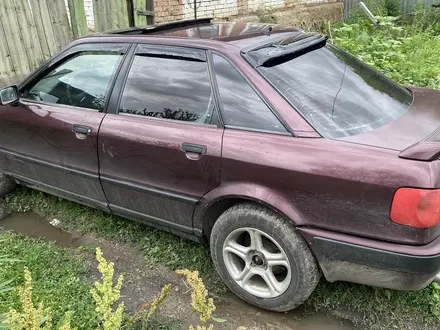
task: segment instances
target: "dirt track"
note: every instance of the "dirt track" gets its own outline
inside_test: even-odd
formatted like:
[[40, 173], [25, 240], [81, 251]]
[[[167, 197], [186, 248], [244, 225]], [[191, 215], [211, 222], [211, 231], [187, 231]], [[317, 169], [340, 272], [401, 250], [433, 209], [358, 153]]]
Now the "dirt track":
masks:
[[[56, 241], [58, 245], [68, 248], [75, 248], [83, 246], [101, 247], [105, 257], [115, 263], [116, 274], [125, 273], [125, 278], [122, 293], [122, 299], [130, 312], [135, 313], [143, 303], [149, 302], [160, 292], [162, 287], [169, 283], [173, 286], [172, 293], [161, 313], [167, 317], [179, 319], [182, 325], [182, 329], [187, 329], [189, 324], [197, 324], [196, 317], [192, 315], [190, 292], [183, 279], [164, 267], [148, 265], [142, 254], [136, 247], [130, 245], [88, 236], [78, 236], [63, 231], [55, 226], [60, 225], [55, 221], [49, 222], [31, 213], [11, 215], [0, 222], [1, 227], [21, 233], [30, 237], [41, 237], [51, 241]], [[228, 293], [223, 295], [214, 297], [217, 308], [215, 315], [227, 320], [227, 322], [216, 324], [216, 329], [265, 330], [273, 329], [288, 330], [342, 330], [355, 329], [351, 326], [342, 324], [339, 320], [319, 314], [301, 317], [299, 310], [288, 313], [269, 313], [253, 307]], [[87, 252], [86, 257], [93, 271], [92, 276], [94, 281], [99, 274], [95, 271], [96, 265], [93, 252]]]

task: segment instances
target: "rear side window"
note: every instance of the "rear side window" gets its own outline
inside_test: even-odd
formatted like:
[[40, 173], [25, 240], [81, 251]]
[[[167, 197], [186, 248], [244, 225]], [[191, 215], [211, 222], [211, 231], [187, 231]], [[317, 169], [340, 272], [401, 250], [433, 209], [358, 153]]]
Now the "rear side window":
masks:
[[210, 124], [215, 106], [215, 102], [209, 77], [207, 63], [194, 53], [182, 54], [173, 53], [173, 51], [154, 51], [143, 45], [141, 49], [136, 55], [128, 76], [119, 111], [121, 113], [180, 121]]
[[214, 61], [215, 71], [221, 99], [223, 106], [223, 118], [226, 125], [228, 126], [278, 132], [287, 132], [285, 128], [268, 107], [238, 71], [228, 61], [221, 57], [214, 54]]
[[258, 69], [278, 90], [309, 122], [322, 136], [330, 138], [338, 138], [367, 132], [385, 125], [407, 111], [412, 101], [412, 93], [406, 89], [397, 85], [383, 75], [374, 70], [347, 53], [330, 45], [324, 48], [309, 52], [292, 60], [269, 67], [259, 67]]

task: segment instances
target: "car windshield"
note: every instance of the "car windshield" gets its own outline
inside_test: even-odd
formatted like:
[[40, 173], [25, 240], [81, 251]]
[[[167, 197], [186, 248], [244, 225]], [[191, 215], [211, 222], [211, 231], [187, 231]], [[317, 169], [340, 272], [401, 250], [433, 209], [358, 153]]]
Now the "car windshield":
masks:
[[387, 78], [347, 53], [328, 44], [326, 47], [314, 50], [289, 61], [268, 67], [261, 66], [257, 68], [274, 86], [308, 121], [322, 136], [330, 138], [338, 138], [367, 132], [385, 125], [407, 111], [412, 102], [412, 93], [408, 90], [397, 85]]

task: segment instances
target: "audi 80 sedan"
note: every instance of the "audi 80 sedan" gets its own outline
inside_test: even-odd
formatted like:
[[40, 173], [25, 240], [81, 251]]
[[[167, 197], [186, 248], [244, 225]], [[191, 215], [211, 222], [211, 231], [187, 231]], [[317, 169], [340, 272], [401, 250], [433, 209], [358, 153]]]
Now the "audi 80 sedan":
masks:
[[328, 281], [346, 281], [394, 289], [415, 290], [440, 280], [440, 91], [399, 86], [349, 54], [331, 45], [323, 35], [307, 33], [296, 28], [256, 23], [216, 23], [209, 19], [198, 19], [124, 30], [85, 37], [72, 43], [17, 86], [0, 89], [0, 194], [6, 194], [18, 183], [157, 227], [197, 241], [209, 243], [214, 264], [222, 279], [232, 292], [251, 304], [273, 311], [285, 311], [295, 308], [308, 298], [322, 276]]

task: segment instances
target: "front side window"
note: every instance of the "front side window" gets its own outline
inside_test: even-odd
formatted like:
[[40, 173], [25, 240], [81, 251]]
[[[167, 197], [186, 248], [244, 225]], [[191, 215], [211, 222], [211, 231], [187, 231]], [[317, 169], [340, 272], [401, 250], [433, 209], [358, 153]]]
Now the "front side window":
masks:
[[243, 76], [235, 69], [233, 65], [223, 58], [214, 54], [214, 66], [221, 99], [223, 106], [223, 111], [222, 113], [224, 122], [228, 126], [276, 132], [286, 132], [285, 128], [269, 108], [247, 82]]
[[347, 53], [332, 46], [326, 47], [311, 51], [294, 59], [268, 67], [263, 66], [258, 69], [278, 90], [308, 121], [322, 136], [330, 138], [339, 138], [367, 132], [385, 125], [407, 111], [412, 102], [412, 93], [396, 84]]
[[30, 87], [25, 89], [21, 96], [26, 99], [53, 104], [60, 104], [100, 111], [104, 108], [109, 92], [111, 82], [115, 75], [123, 56], [120, 52], [90, 51], [77, 53], [53, 69], [47, 74], [33, 83]]
[[151, 50], [139, 51], [136, 55], [128, 76], [120, 106], [119, 113], [173, 120], [206, 124], [210, 124], [215, 106], [215, 101], [210, 82], [207, 63], [197, 56], [193, 57], [189, 55], [175, 54], [171, 51], [157, 51], [157, 55]]

